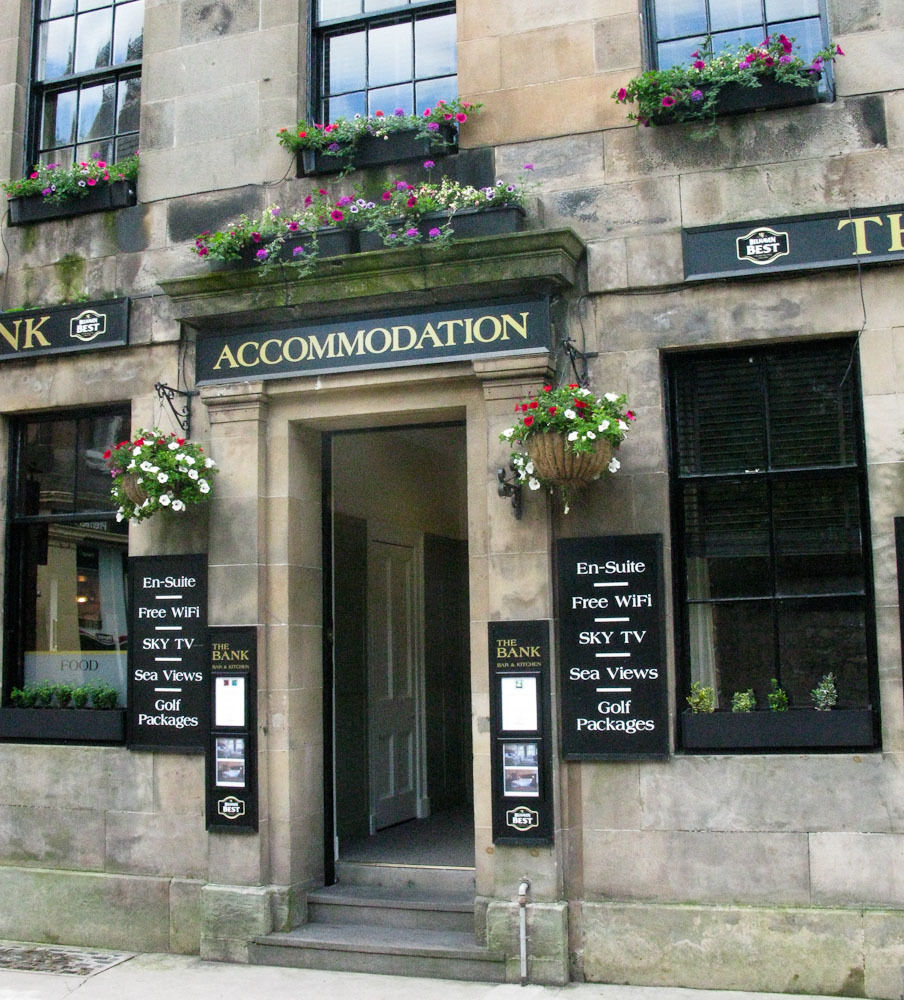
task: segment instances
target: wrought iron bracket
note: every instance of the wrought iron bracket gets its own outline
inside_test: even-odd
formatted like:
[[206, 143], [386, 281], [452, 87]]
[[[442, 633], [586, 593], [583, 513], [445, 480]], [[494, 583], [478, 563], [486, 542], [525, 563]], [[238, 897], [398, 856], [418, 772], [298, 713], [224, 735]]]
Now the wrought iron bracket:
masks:
[[[520, 521], [522, 514], [522, 493], [523, 487], [516, 477], [506, 478], [506, 469], [499, 467], [497, 471], [497, 487], [498, 495], [502, 498], [511, 497], [513, 516]], [[513, 472], [517, 471], [514, 465], [510, 463], [510, 468]]]
[[[180, 390], [158, 382], [154, 386], [159, 398], [167, 403], [181, 430], [185, 433], [186, 437], [190, 437], [191, 419], [191, 398], [200, 394], [197, 390]], [[185, 404], [181, 411], [177, 410], [173, 401], [177, 395], [185, 398]]]
[[[569, 359], [576, 380], [579, 385], [586, 388], [588, 385], [588, 368], [587, 361], [598, 356], [597, 352], [589, 353], [585, 353], [578, 350], [571, 339], [567, 337], [562, 340], [562, 347]], [[581, 365], [580, 372], [578, 369], [578, 364], [579, 360]]]

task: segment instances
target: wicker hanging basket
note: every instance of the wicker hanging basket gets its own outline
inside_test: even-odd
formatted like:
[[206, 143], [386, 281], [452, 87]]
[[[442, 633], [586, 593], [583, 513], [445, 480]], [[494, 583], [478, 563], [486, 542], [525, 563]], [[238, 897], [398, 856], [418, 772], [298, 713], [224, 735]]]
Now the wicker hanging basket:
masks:
[[123, 476], [122, 485], [122, 491], [131, 502], [137, 506], [143, 503], [148, 497], [147, 493], [138, 481], [138, 477], [131, 473], [127, 473]]
[[595, 441], [593, 451], [576, 453], [569, 447], [565, 434], [551, 433], [540, 433], [527, 438], [525, 445], [537, 477], [553, 485], [575, 489], [585, 486], [600, 475], [612, 459], [612, 445], [606, 438], [600, 437]]

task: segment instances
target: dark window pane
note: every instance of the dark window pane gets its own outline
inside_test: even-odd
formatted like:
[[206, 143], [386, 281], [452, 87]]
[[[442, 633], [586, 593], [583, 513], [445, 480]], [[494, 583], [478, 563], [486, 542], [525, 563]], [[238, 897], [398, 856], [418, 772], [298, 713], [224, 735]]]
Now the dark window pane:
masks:
[[75, 72], [84, 72], [92, 69], [109, 65], [111, 54], [112, 10], [108, 8], [78, 16], [75, 67]]
[[22, 440], [18, 480], [19, 494], [16, 513], [20, 515], [30, 515], [73, 512], [74, 506], [76, 444], [76, 423], [70, 420], [38, 422], [28, 425]]
[[116, 139], [114, 146], [114, 152], [112, 156], [112, 161], [119, 161], [138, 152], [139, 146], [139, 138], [138, 133], [134, 133], [121, 136]]
[[659, 38], [671, 38], [699, 33], [706, 33], [707, 29], [705, 4], [703, 0], [659, 0], [656, 4], [656, 30]]
[[762, 24], [762, 10], [760, 0], [710, 0], [711, 31], [715, 32], [736, 27]]
[[[355, 32], [349, 34], [333, 36], [326, 39], [325, 88], [327, 94], [336, 94], [363, 88], [366, 84], [365, 65], [365, 32]], [[336, 115], [332, 115], [330, 120], [335, 120]]]
[[116, 86], [113, 82], [85, 88], [81, 91], [79, 111], [78, 138], [82, 141], [113, 135], [115, 110]]
[[767, 596], [772, 594], [772, 579], [766, 485], [763, 481], [756, 483], [725, 483], [701, 484], [686, 487], [684, 501], [688, 599], [693, 600], [747, 596]]
[[773, 490], [773, 510], [776, 556], [777, 592], [783, 594], [862, 593], [864, 572], [858, 490], [855, 478], [846, 476], [829, 480], [813, 477], [797, 478], [775, 483]]
[[122, 413], [113, 413], [79, 420], [78, 465], [78, 480], [77, 497], [78, 509], [85, 511], [115, 509], [110, 493], [110, 475], [103, 456], [107, 448], [128, 437], [129, 429], [128, 422]]
[[691, 61], [692, 53], [701, 49], [705, 42], [705, 35], [672, 42], [661, 43], [657, 48], [658, 67], [665, 69], [675, 65], [685, 64]]
[[799, 47], [799, 54], [805, 60], [809, 60], [818, 51], [824, 47], [822, 25], [818, 18], [808, 20], [776, 23], [770, 24], [770, 31], [776, 34], [784, 33], [795, 41], [795, 48]]
[[74, 51], [74, 18], [68, 17], [41, 26], [39, 41], [39, 51], [37, 76], [39, 80], [52, 80], [68, 75], [73, 71]]
[[455, 74], [457, 70], [456, 45], [456, 19], [454, 13], [441, 17], [421, 19], [415, 22], [415, 75], [419, 78]]
[[835, 677], [839, 706], [865, 707], [869, 702], [867, 679], [868, 656], [866, 642], [866, 623], [863, 602], [858, 599], [815, 603], [800, 601], [782, 601], [778, 616], [779, 646], [782, 669], [781, 681], [793, 706], [812, 706], [811, 691], [825, 674], [831, 672]]
[[708, 606], [712, 615], [701, 623], [709, 627], [709, 631], [701, 630], [698, 640], [697, 659], [708, 657], [715, 662], [710, 675], [714, 677], [720, 708], [730, 708], [732, 693], [753, 688], [759, 704], [764, 705], [770, 678], [776, 676], [777, 672], [771, 602], [738, 602]]
[[388, 116], [397, 108], [401, 108], [407, 113], [411, 113], [413, 107], [412, 94], [413, 86], [409, 83], [376, 89], [369, 93], [369, 101], [368, 114], [372, 115], [378, 110], [383, 110]]
[[48, 93], [44, 106], [41, 139], [42, 148], [49, 148], [68, 144], [75, 141], [75, 131], [77, 96], [76, 90]]
[[413, 76], [412, 57], [412, 26], [410, 22], [373, 28], [369, 33], [368, 50], [368, 83], [373, 87], [410, 80]]
[[117, 65], [127, 61], [142, 59], [143, 36], [144, 4], [142, 0], [117, 5], [115, 12], [115, 24], [113, 54], [113, 64]]
[[139, 125], [140, 99], [141, 82], [139, 77], [133, 77], [119, 82], [118, 88], [116, 132], [120, 133], [137, 132]]
[[112, 163], [115, 158], [114, 151], [115, 145], [114, 140], [111, 138], [106, 140], [80, 144], [76, 147], [75, 154], [75, 160], [78, 162], [87, 162], [93, 158]]

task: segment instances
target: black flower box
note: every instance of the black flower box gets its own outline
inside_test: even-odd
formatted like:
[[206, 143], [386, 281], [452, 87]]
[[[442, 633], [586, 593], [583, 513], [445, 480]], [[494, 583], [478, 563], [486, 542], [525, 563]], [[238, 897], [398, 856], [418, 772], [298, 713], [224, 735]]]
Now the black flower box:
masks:
[[446, 155], [457, 150], [457, 129], [452, 123], [440, 124], [435, 136], [418, 138], [418, 130], [413, 128], [391, 132], [385, 137], [366, 135], [361, 137], [350, 155], [334, 155], [318, 150], [299, 150], [297, 156], [297, 176], [310, 176], [339, 172], [346, 168], [352, 167], [356, 169], [415, 161]]
[[683, 712], [681, 718], [681, 743], [685, 750], [733, 751], [803, 750], [843, 748], [867, 749], [877, 745], [873, 713], [870, 708], [837, 708], [821, 712], [813, 708], [791, 709], [785, 711], [760, 710], [747, 713], [726, 711], [707, 713]]
[[737, 83], [730, 83], [721, 89], [716, 102], [716, 115], [730, 115], [762, 110], [772, 110], [800, 106], [815, 103], [819, 100], [818, 82], [807, 86], [799, 86], [769, 78], [762, 78], [760, 87], [747, 87]]
[[[284, 241], [279, 251], [278, 258], [282, 263], [290, 263], [299, 256], [309, 256], [316, 246], [316, 257], [321, 258], [332, 257], [358, 252], [358, 231], [352, 228], [326, 227], [314, 232], [303, 230], [290, 234]], [[242, 248], [241, 263], [246, 265], [255, 264], [258, 250], [268, 248], [268, 242], [265, 240], [258, 244], [249, 244]], [[304, 253], [298, 256], [294, 251], [300, 247]]]
[[39, 194], [12, 198], [8, 200], [8, 204], [11, 226], [18, 226], [36, 222], [67, 218], [96, 212], [107, 211], [136, 205], [136, 190], [134, 181], [126, 180], [118, 180], [108, 183], [101, 183], [87, 189], [87, 194], [62, 201], [52, 201]]
[[0, 712], [0, 739], [13, 741], [24, 740], [46, 742], [113, 743], [124, 743], [126, 709], [21, 708], [15, 707], [1, 707]]
[[[458, 211], [451, 218], [452, 233], [455, 239], [462, 239], [514, 233], [524, 229], [525, 213], [521, 206], [501, 206], [486, 209], [470, 208]], [[449, 221], [447, 213], [431, 213], [414, 220], [406, 221], [402, 219], [396, 220], [397, 231], [403, 232], [415, 227], [428, 245], [430, 229], [441, 227]], [[360, 234], [360, 251], [381, 250], [393, 244], [384, 243], [381, 233], [363, 230]]]

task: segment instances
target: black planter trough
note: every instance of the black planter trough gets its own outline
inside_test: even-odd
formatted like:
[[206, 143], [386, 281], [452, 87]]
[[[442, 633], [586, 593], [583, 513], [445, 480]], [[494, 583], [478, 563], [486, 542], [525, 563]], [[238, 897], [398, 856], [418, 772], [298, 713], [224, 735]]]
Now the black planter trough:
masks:
[[[468, 208], [455, 213], [451, 218], [452, 232], [455, 239], [462, 239], [514, 233], [524, 229], [525, 213], [521, 206], [501, 206], [487, 209]], [[403, 232], [410, 228], [415, 228], [428, 244], [431, 229], [442, 227], [450, 219], [447, 213], [431, 213], [414, 220], [398, 219], [394, 231]], [[383, 249], [392, 246], [392, 242], [386, 243], [379, 232], [362, 231], [359, 238], [360, 250], [365, 251]]]
[[118, 180], [108, 183], [102, 183], [88, 189], [84, 196], [72, 198], [60, 202], [52, 201], [38, 194], [8, 199], [8, 204], [11, 226], [18, 226], [36, 222], [67, 218], [95, 212], [107, 211], [136, 205], [136, 190], [134, 181]]
[[443, 123], [432, 137], [419, 137], [415, 128], [390, 132], [385, 138], [366, 134], [360, 138], [351, 154], [334, 155], [320, 150], [299, 150], [297, 154], [297, 176], [310, 176], [339, 172], [345, 169], [356, 169], [408, 162], [448, 155], [457, 149], [457, 129], [452, 123]]
[[683, 712], [681, 716], [681, 742], [684, 749], [693, 750], [727, 751], [738, 750], [862, 748], [875, 746], [874, 718], [871, 708], [837, 708], [821, 712], [813, 708], [793, 708], [782, 712], [763, 710], [746, 713], [726, 711], [707, 713]]
[[125, 709], [22, 708], [3, 706], [0, 710], [0, 738], [7, 740], [23, 740], [47, 742], [115, 743], [122, 743], [125, 739]]

